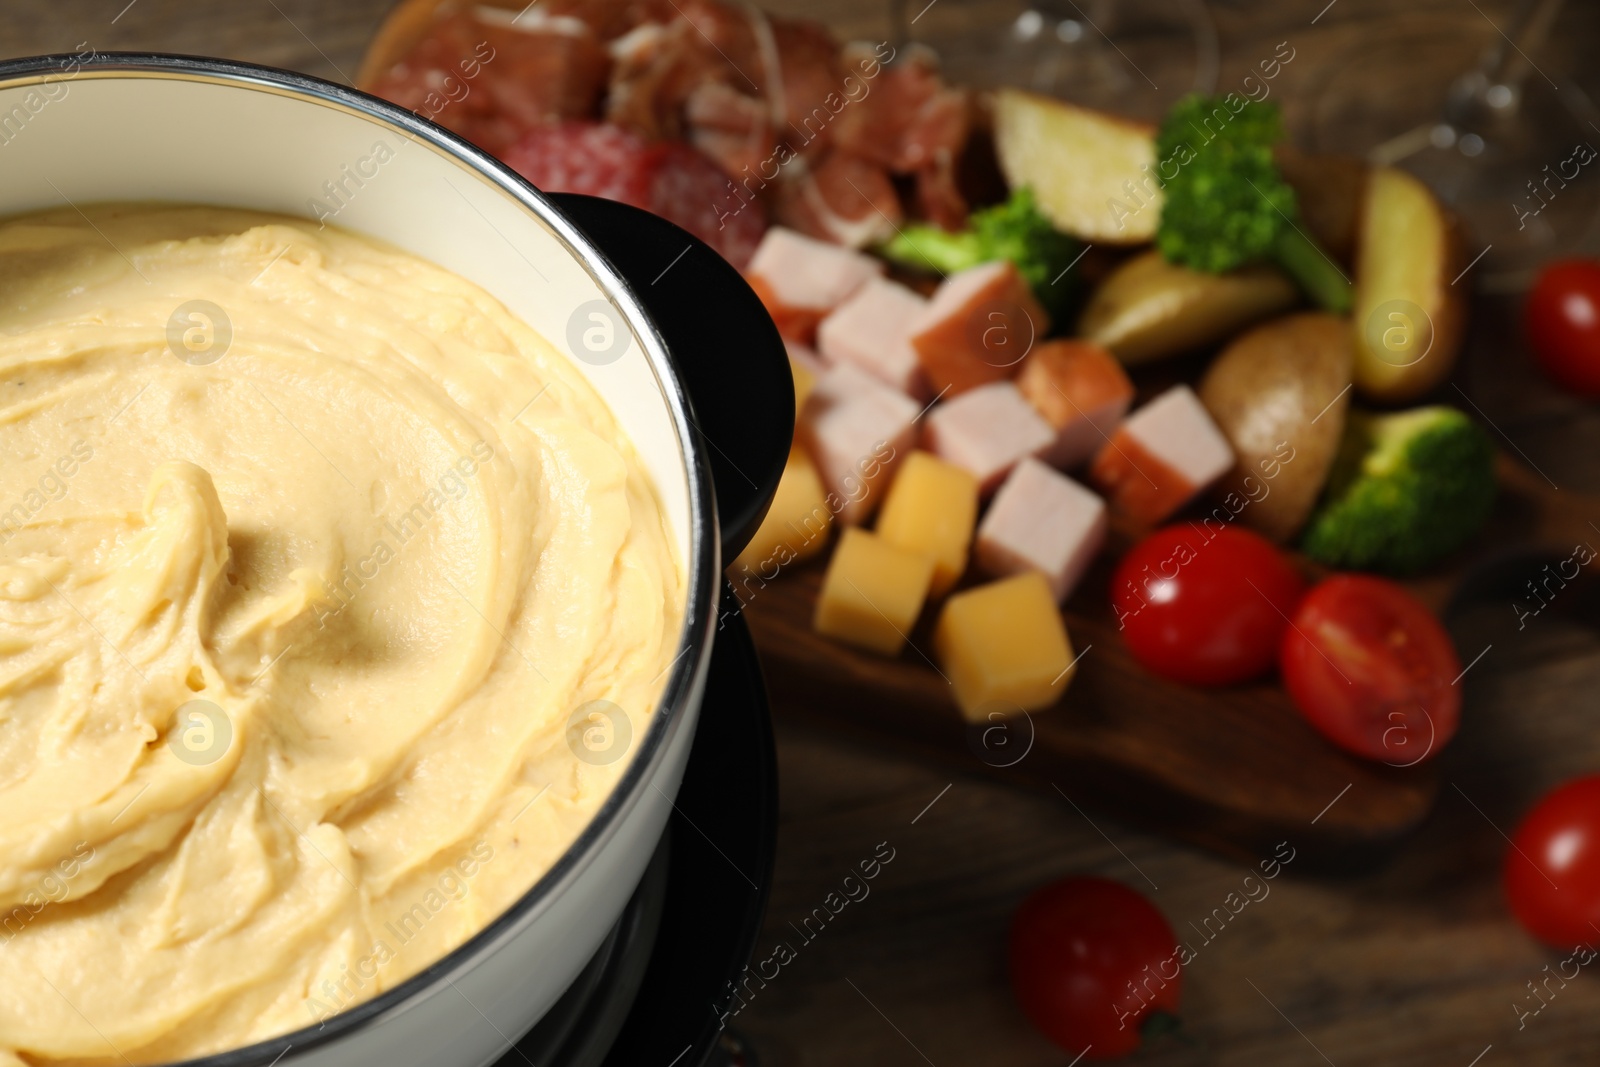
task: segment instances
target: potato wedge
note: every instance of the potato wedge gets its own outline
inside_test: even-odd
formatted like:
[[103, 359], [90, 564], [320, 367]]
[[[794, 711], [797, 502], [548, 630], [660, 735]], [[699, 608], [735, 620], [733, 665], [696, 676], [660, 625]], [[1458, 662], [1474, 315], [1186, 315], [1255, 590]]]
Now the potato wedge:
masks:
[[1204, 274], [1167, 261], [1154, 249], [1130, 259], [1115, 270], [1092, 294], [1078, 322], [1078, 334], [1109, 349], [1127, 366], [1149, 362], [1223, 340], [1246, 325], [1288, 309], [1300, 299], [1296, 285], [1270, 266], [1253, 266], [1223, 275]]
[[1162, 194], [1154, 173], [1154, 127], [1023, 91], [1002, 89], [994, 97], [994, 137], [1001, 168], [1011, 188], [1030, 187], [1042, 212], [1059, 228], [1082, 239], [1102, 244], [1135, 245], [1153, 239], [1161, 213]]
[[1373, 169], [1367, 183], [1356, 253], [1355, 352], [1354, 384], [1367, 398], [1386, 403], [1406, 402], [1421, 396], [1443, 380], [1453, 367], [1463, 341], [1466, 309], [1465, 289], [1452, 285], [1463, 265], [1461, 235], [1454, 219], [1425, 184], [1402, 170], [1386, 167]]
[[1255, 327], [1230, 344], [1213, 363], [1199, 386], [1199, 396], [1231, 444], [1238, 462], [1214, 490], [1226, 514], [1281, 544], [1294, 536], [1305, 523], [1318, 500], [1339, 449], [1349, 403], [1353, 358], [1352, 329], [1345, 319], [1318, 311], [1296, 314]]

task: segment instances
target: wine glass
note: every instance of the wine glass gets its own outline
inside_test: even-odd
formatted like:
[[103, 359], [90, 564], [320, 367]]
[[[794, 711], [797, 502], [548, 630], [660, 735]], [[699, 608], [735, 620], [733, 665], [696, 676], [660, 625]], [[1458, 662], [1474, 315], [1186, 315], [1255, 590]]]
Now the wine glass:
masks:
[[1157, 122], [1175, 100], [1191, 91], [1211, 92], [1217, 84], [1220, 53], [1217, 30], [1204, 0], [944, 0], [891, 0], [891, 18], [897, 40], [926, 44], [939, 53], [949, 82], [983, 88], [1004, 85], [1030, 90]]
[[1479, 8], [1478, 17], [1396, 19], [1392, 28], [1376, 38], [1368, 36], [1322, 68], [1321, 84], [1311, 92], [1311, 131], [1315, 150], [1363, 156], [1375, 164], [1400, 166], [1421, 178], [1466, 221], [1479, 286], [1494, 292], [1525, 288], [1540, 265], [1554, 257], [1595, 251], [1600, 241], [1600, 115], [1584, 89], [1564, 74], [1556, 33], [1563, 0], [1522, 0], [1510, 21], [1500, 26]]

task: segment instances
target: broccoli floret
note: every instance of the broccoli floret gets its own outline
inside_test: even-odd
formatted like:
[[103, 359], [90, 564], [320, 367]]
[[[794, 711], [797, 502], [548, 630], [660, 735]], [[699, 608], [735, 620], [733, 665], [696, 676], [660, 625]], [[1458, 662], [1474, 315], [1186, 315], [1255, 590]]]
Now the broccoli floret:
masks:
[[1447, 406], [1431, 406], [1383, 416], [1353, 412], [1322, 499], [1305, 532], [1302, 547], [1309, 556], [1327, 565], [1404, 575], [1418, 571], [1457, 549], [1481, 527], [1492, 506], [1496, 489], [1493, 471], [1493, 446], [1487, 434], [1461, 411]]
[[1156, 241], [1167, 260], [1207, 273], [1220, 273], [1260, 260], [1270, 260], [1286, 271], [1315, 302], [1330, 311], [1347, 312], [1351, 304], [1351, 284], [1299, 223], [1295, 192], [1284, 180], [1273, 159], [1273, 147], [1284, 135], [1277, 106], [1230, 96], [1210, 97], [1192, 94], [1177, 102], [1162, 123], [1156, 142], [1157, 171], [1164, 180], [1164, 203]]
[[1005, 259], [1015, 264], [1043, 305], [1053, 311], [1061, 308], [1074, 287], [1063, 275], [1083, 250], [1076, 240], [1056, 230], [1037, 207], [1030, 188], [1018, 188], [1006, 202], [973, 212], [967, 230], [952, 232], [927, 224], [906, 225], [879, 250], [889, 260], [912, 268], [950, 274], [984, 263]]

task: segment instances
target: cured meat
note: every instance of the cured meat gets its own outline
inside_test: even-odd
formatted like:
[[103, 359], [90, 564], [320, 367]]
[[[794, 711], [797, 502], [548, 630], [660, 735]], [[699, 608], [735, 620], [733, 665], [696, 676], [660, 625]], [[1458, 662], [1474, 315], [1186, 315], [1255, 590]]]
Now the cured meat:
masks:
[[[954, 175], [973, 120], [969, 94], [944, 85], [931, 53], [914, 47], [898, 61], [889, 44], [840, 46], [826, 26], [808, 19], [772, 16], [755, 5], [721, 0], [545, 0], [520, 10], [488, 4], [449, 6], [405, 58], [377, 80], [371, 90], [442, 124], [496, 154], [546, 188], [590, 191], [646, 206], [692, 229], [736, 263], [747, 261], [770, 213], [798, 232], [857, 249], [891, 237], [912, 203], [918, 215], [952, 228], [963, 224], [968, 209]], [[598, 120], [643, 139], [635, 144], [610, 133], [573, 133], [568, 124]], [[577, 158], [555, 162], [549, 155], [570, 148]], [[678, 144], [644, 160], [645, 149]]]
[[617, 60], [609, 84], [605, 118], [651, 138], [681, 138], [686, 136], [684, 113], [691, 94], [707, 84], [720, 84], [742, 93], [761, 96], [765, 85], [751, 19], [743, 10], [711, 0], [682, 0], [671, 19], [662, 20], [660, 32], [638, 29], [614, 49]]
[[1057, 440], [1046, 459], [1065, 470], [1083, 463], [1097, 453], [1126, 415], [1134, 396], [1134, 388], [1120, 362], [1103, 347], [1080, 339], [1061, 339], [1037, 345], [1026, 357], [1016, 380], [1019, 389], [1039, 413], [1057, 430]]
[[1175, 385], [1127, 417], [1093, 461], [1089, 473], [1091, 481], [1101, 490], [1114, 510], [1144, 525], [1157, 525], [1223, 476], [1235, 462], [1231, 446], [1199, 399], [1187, 385]]
[[598, 106], [612, 63], [595, 33], [579, 19], [525, 16], [513, 24], [511, 12], [502, 20], [449, 12], [417, 46], [373, 86], [373, 92], [438, 123], [495, 154], [503, 152], [530, 126], [590, 116]]
[[796, 439], [808, 451], [829, 494], [829, 502], [840, 523], [851, 526], [865, 521], [877, 506], [900, 460], [915, 447], [919, 404], [850, 363], [841, 363], [830, 368], [815, 384], [797, 421]]
[[861, 289], [868, 281], [883, 274], [885, 267], [880, 260], [776, 226], [767, 231], [750, 265], [746, 276], [783, 336], [810, 345], [820, 321]]
[[947, 277], [934, 293], [921, 317], [912, 325], [911, 342], [934, 389], [956, 395], [983, 384], [1016, 376], [1021, 361], [1036, 341], [1048, 331], [1049, 320], [1026, 281], [1011, 261], [999, 260], [980, 264]]
[[537, 9], [502, 20], [489, 18], [490, 9], [477, 19], [484, 39], [496, 50], [496, 59], [486, 66], [482, 84], [506, 119], [526, 126], [588, 116], [596, 109], [609, 74], [610, 59], [594, 31], [580, 19], [548, 15], [537, 17]]
[[760, 204], [751, 204], [732, 211], [727, 209], [729, 178], [715, 163], [692, 146], [669, 141], [659, 146], [661, 153], [652, 188], [648, 209], [672, 221], [706, 242], [741, 271], [748, 265], [767, 228], [766, 212]]
[[904, 217], [900, 199], [887, 173], [877, 165], [851, 154], [836, 150], [814, 166], [798, 160], [778, 190], [774, 215], [778, 222], [800, 232], [852, 248], [862, 248], [891, 238]]
[[612, 53], [614, 61], [603, 113], [605, 120], [653, 139], [682, 136], [681, 114], [686, 99], [695, 86], [709, 79], [699, 57], [700, 50], [690, 38], [694, 36], [694, 27], [680, 19], [672, 23], [648, 24], [613, 42]]
[[[771, 53], [763, 58], [769, 70], [765, 88], [785, 136], [794, 135], [793, 148], [808, 155], [829, 145], [839, 116], [850, 106], [845, 74], [841, 66], [839, 43], [821, 23], [758, 14], [751, 16], [768, 22], [772, 41]], [[778, 78], [772, 79], [772, 66], [778, 69]]]
[[504, 162], [543, 191], [580, 193], [620, 201], [659, 214], [699, 237], [741, 270], [748, 263], [767, 227], [761, 205], [750, 205], [744, 210], [729, 213], [724, 206], [729, 179], [715, 164], [692, 147], [676, 142], [649, 142], [633, 132], [605, 123], [575, 122], [533, 129], [503, 154]]
[[860, 68], [865, 78], [871, 70], [866, 97], [841, 114], [836, 141], [840, 147], [898, 173], [908, 173], [926, 162], [927, 144], [920, 142], [908, 143], [908, 135], [925, 105], [942, 91], [942, 83], [933, 60], [922, 50], [914, 50], [891, 67], [878, 66], [876, 53], [866, 54], [858, 44], [846, 49], [846, 66]]
[[[936, 57], [926, 49], [914, 48], [896, 64], [884, 70], [872, 81], [870, 94], [841, 115], [835, 139], [836, 147], [876, 163], [895, 174], [914, 176], [919, 214], [950, 229], [964, 225], [969, 209], [957, 186], [956, 171], [960, 156], [972, 132], [972, 102], [968, 92], [946, 86], [939, 75]], [[879, 56], [852, 49], [846, 53], [846, 67], [853, 61], [867, 71]]]
[[958, 231], [965, 227], [970, 213], [970, 206], [960, 190], [956, 178], [955, 161], [947, 159], [915, 171], [916, 208], [919, 216], [947, 230]]
[[[612, 50], [617, 60], [610, 83], [605, 117], [651, 137], [686, 137], [705, 148], [736, 176], [776, 153], [780, 143], [794, 152], [814, 153], [824, 148], [842, 97], [837, 42], [825, 27], [815, 22], [771, 16], [754, 7], [734, 6], [714, 0], [685, 0], [657, 32], [636, 31]], [[731, 132], [761, 142], [734, 166], [722, 154]], [[746, 99], [735, 103], [730, 93]]]
[[974, 555], [979, 568], [991, 576], [1004, 577], [1033, 570], [1043, 573], [1057, 602], [1069, 596], [1103, 546], [1109, 526], [1105, 503], [1093, 492], [1033, 458], [1022, 459], [998, 490], [978, 530]]
[[926, 300], [906, 287], [882, 278], [872, 277], [852, 296], [832, 311], [819, 325], [817, 335], [818, 349], [830, 363], [848, 362], [853, 363], [903, 392], [924, 399], [929, 395], [917, 353], [909, 341], [910, 324], [924, 311]]
[[720, 82], [708, 82], [694, 88], [686, 99], [684, 113], [691, 143], [716, 162], [729, 175], [759, 174], [775, 152], [770, 109], [764, 101]]
[[981, 493], [986, 496], [993, 492], [1021, 460], [1042, 455], [1054, 441], [1054, 431], [1022, 396], [1013, 383], [1005, 381], [980, 386], [932, 408], [925, 420], [927, 447], [939, 457], [972, 473], [979, 480]]
[[650, 145], [629, 131], [604, 123], [574, 122], [558, 126], [542, 127], [531, 131], [501, 155], [505, 163], [537, 187], [546, 192], [571, 192], [602, 197], [649, 209], [656, 156]]
[[584, 21], [602, 41], [611, 42], [648, 23], [666, 24], [678, 14], [671, 0], [542, 0], [538, 7], [550, 15], [569, 16]]

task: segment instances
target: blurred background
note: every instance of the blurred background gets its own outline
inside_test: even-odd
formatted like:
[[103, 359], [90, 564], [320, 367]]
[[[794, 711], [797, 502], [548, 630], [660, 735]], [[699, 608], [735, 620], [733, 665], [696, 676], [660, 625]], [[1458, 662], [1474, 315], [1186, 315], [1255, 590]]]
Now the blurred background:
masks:
[[[1515, 318], [1529, 266], [1557, 254], [1597, 253], [1600, 173], [1573, 183], [1536, 227], [1518, 226], [1523, 184], [1584, 140], [1600, 145], [1590, 98], [1599, 92], [1600, 5], [1473, 0], [1211, 0], [1011, 2], [1007, 0], [764, 0], [772, 11], [824, 20], [841, 39], [925, 43], [941, 52], [949, 81], [976, 86], [1019, 85], [1153, 121], [1188, 90], [1226, 90], [1283, 47], [1293, 54], [1271, 85], [1293, 143], [1308, 150], [1384, 157], [1412, 169], [1473, 218], [1479, 288], [1459, 382], [1510, 444], [1564, 489], [1600, 491], [1600, 421], [1591, 405], [1550, 388], [1533, 370]], [[1186, 967], [1182, 1017], [1191, 1040], [1150, 1042], [1135, 1062], [1167, 1064], [1556, 1065], [1600, 1062], [1600, 976], [1586, 972], [1563, 986], [1536, 1017], [1523, 1017], [1529, 990], [1560, 957], [1525, 934], [1508, 914], [1499, 879], [1509, 831], [1536, 798], [1560, 781], [1600, 767], [1594, 696], [1600, 687], [1596, 602], [1574, 598], [1563, 613], [1521, 632], [1502, 598], [1448, 619], [1463, 660], [1487, 643], [1495, 650], [1473, 669], [1459, 736], [1438, 762], [1439, 798], [1429, 818], [1363, 870], [1330, 873], [1301, 842], [1295, 862]], [[732, 1022], [770, 1067], [831, 1064], [1048, 1065], [1072, 1060], [1030, 1028], [1009, 991], [1004, 951], [1009, 918], [1030, 890], [1067, 874], [1096, 873], [1145, 891], [1181, 935], [1217, 908], [1264, 857], [1226, 856], [1177, 840], [1162, 802], [1103, 807], [1067, 799], [1075, 783], [1025, 788], [965, 750], [933, 758], [878, 735], [858, 736], [776, 693], [782, 808], [776, 879], [758, 958], [785, 941], [796, 954]], [[8, 56], [96, 49], [217, 54], [350, 82], [391, 0], [6, 0], [0, 10], [0, 49]], [[869, 891], [808, 939], [797, 928], [864, 859], [893, 852]], [[207, 149], [205, 130], [171, 129], [173, 166]], [[1484, 99], [1484, 87], [1516, 85], [1517, 99]]]

